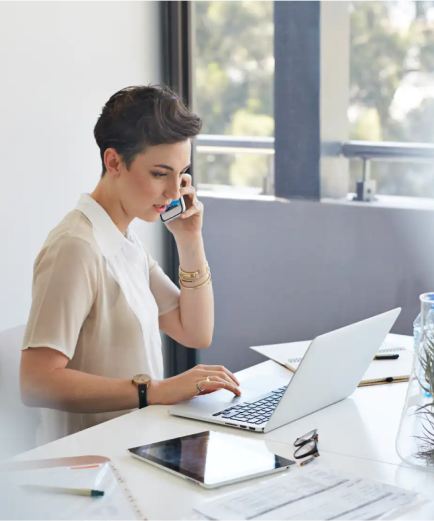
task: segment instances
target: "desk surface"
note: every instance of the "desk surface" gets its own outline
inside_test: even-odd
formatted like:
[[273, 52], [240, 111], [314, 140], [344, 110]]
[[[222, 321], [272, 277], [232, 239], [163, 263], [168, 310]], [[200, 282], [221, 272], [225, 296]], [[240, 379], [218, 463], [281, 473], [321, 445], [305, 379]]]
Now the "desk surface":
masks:
[[[268, 440], [277, 454], [291, 459], [293, 455], [293, 443], [296, 438], [314, 428], [319, 430], [320, 439], [319, 444], [321, 457], [311, 464], [321, 463], [342, 470], [377, 479], [386, 483], [431, 495], [434, 488], [434, 474], [404, 466], [396, 453], [395, 441], [407, 386], [406, 382], [379, 386], [359, 388], [347, 399], [266, 434], [248, 432], [222, 426], [170, 416], [165, 406], [154, 406], [143, 409], [19, 455], [16, 459], [50, 458], [91, 454], [107, 456], [116, 464], [145, 515], [153, 519], [182, 519], [188, 517], [192, 507], [205, 499], [216, 497], [230, 491], [247, 487], [260, 479], [209, 491], [133, 458], [126, 453], [127, 448], [211, 429]], [[270, 360], [237, 373], [241, 383], [251, 378], [268, 376], [284, 377], [288, 374], [286, 369]], [[434, 519], [434, 506], [426, 505], [404, 515], [401, 519]], [[408, 346], [412, 338], [392, 335], [391, 339], [402, 345], [404, 339]], [[161, 490], [170, 501], [161, 500]], [[302, 472], [303, 468], [299, 467], [293, 471]]]

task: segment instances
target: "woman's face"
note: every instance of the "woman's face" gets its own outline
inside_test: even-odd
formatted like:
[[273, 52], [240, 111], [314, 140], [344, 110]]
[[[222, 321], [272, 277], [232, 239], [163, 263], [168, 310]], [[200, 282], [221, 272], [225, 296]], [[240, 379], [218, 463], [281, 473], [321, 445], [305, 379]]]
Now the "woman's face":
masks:
[[138, 155], [127, 170], [126, 166], [122, 163], [120, 174], [117, 180], [119, 197], [124, 210], [131, 219], [136, 217], [147, 222], [155, 222], [161, 214], [155, 207], [167, 205], [172, 201], [180, 198], [179, 190], [181, 181], [181, 175], [189, 168], [191, 155], [191, 143], [189, 139], [185, 141], [173, 144], [152, 146], [143, 153]]

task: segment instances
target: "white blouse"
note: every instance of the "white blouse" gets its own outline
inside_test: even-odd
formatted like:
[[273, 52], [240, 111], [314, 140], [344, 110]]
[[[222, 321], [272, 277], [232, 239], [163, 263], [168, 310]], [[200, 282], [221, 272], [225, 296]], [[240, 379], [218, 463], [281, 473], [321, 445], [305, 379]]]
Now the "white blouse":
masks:
[[[179, 289], [164, 273], [157, 263], [146, 251], [133, 231], [128, 229], [125, 237], [102, 207], [87, 194], [83, 194], [76, 207], [51, 231], [35, 261], [32, 291], [32, 303], [22, 348], [48, 347], [60, 351], [69, 358], [67, 368], [110, 378], [131, 378], [138, 373], [146, 373], [157, 379], [163, 378], [163, 362], [158, 317], [171, 311], [179, 306]], [[38, 443], [46, 443], [123, 414], [129, 411], [92, 414], [77, 414], [41, 408], [41, 424], [38, 433]]]

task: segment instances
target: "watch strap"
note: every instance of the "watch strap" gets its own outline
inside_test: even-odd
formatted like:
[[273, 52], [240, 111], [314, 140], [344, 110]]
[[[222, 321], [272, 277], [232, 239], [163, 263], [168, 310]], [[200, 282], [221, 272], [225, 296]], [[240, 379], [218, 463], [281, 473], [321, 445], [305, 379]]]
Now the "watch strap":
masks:
[[148, 385], [146, 384], [140, 384], [138, 385], [139, 405], [139, 409], [141, 409], [148, 406], [147, 399], [147, 391]]

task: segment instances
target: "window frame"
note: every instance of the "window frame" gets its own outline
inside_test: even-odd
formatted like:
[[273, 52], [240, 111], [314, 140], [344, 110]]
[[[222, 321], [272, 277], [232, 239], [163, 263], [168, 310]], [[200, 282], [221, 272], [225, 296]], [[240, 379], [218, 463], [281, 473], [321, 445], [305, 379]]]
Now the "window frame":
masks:
[[[191, 26], [191, 1], [162, 1], [161, 6], [163, 73], [163, 82], [172, 89], [190, 106], [192, 102], [192, 79]], [[166, 376], [173, 376], [181, 373], [197, 365], [197, 350], [183, 346], [170, 337], [166, 337], [167, 355]], [[168, 266], [167, 273], [173, 282], [179, 287], [178, 273], [179, 257], [175, 241], [172, 234], [164, 227], [164, 248]], [[194, 180], [193, 158], [189, 171]]]

